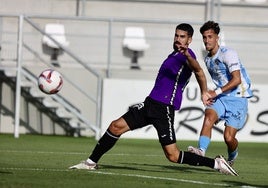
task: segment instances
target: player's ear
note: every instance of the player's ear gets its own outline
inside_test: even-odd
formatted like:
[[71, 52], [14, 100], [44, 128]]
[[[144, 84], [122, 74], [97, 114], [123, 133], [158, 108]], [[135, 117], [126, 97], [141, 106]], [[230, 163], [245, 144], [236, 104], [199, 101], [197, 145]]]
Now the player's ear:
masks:
[[218, 34], [216, 40], [218, 43], [219, 39], [219, 35]]
[[189, 37], [187, 42], [188, 46], [192, 41], [192, 37]]

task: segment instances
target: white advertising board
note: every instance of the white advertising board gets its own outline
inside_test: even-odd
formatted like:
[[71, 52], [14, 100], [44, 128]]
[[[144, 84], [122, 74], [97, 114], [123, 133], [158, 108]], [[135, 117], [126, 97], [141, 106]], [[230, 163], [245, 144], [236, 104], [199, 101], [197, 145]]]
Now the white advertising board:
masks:
[[[105, 132], [111, 121], [117, 119], [127, 111], [129, 106], [143, 101], [150, 92], [155, 81], [141, 80], [105, 79], [103, 86], [102, 120], [102, 134]], [[198, 140], [199, 135], [202, 125], [204, 113], [204, 107], [200, 99], [201, 98], [199, 88], [196, 82], [190, 82], [184, 92], [184, 97], [181, 109], [175, 113], [175, 119], [174, 128], [175, 126], [177, 140]], [[243, 129], [238, 132], [237, 137], [239, 141], [250, 142], [268, 142], [268, 97], [267, 99], [268, 91], [268, 85], [257, 84], [252, 86], [254, 96], [249, 99], [249, 109], [247, 121]], [[150, 125], [149, 126], [136, 130], [125, 133], [122, 137], [129, 138], [139, 138], [158, 139], [154, 126]], [[219, 122], [214, 128], [212, 135], [212, 140], [219, 141], [223, 141], [223, 137], [222, 133], [224, 129], [224, 122]]]

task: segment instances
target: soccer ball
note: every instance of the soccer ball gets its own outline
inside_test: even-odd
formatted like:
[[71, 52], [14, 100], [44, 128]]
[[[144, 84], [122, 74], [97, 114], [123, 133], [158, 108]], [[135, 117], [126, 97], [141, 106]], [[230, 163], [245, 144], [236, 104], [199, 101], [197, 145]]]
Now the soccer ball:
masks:
[[54, 94], [58, 93], [61, 89], [63, 85], [63, 79], [60, 73], [57, 71], [50, 69], [46, 69], [48, 70], [45, 70], [39, 75], [38, 80], [38, 86], [41, 91], [47, 94]]

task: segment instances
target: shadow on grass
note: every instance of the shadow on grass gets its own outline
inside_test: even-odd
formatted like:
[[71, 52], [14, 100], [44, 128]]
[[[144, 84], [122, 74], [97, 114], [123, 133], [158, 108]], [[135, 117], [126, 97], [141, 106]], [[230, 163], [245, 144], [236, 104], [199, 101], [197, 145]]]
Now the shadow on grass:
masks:
[[227, 180], [223, 181], [229, 184], [232, 184], [233, 186], [242, 187], [246, 187], [251, 188], [249, 187], [256, 188], [267, 188], [268, 186], [266, 185], [261, 185], [253, 184], [249, 184], [245, 182], [233, 181], [225, 181]]
[[157, 172], [174, 173], [174, 171], [178, 172], [187, 173], [200, 172], [211, 173], [215, 172], [211, 169], [206, 169], [202, 167], [197, 167], [184, 165], [178, 164], [177, 166], [167, 165], [161, 165], [137, 163], [119, 163], [123, 165], [106, 165], [104, 164], [100, 165], [100, 168], [103, 169], [107, 169], [126, 170], [147, 171], [150, 172]]
[[0, 174], [13, 174], [13, 172], [5, 171], [0, 171]]

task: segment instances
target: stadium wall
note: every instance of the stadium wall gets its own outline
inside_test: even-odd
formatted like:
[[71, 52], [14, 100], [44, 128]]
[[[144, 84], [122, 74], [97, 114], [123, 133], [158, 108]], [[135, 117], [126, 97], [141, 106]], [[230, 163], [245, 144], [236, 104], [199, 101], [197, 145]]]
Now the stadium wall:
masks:
[[[105, 132], [109, 124], [112, 120], [116, 119], [122, 115], [127, 111], [129, 106], [143, 101], [152, 89], [154, 82], [153, 80], [111, 79], [105, 79], [103, 86], [102, 123], [102, 134]], [[196, 140], [198, 139], [202, 124], [204, 112], [204, 107], [200, 99], [201, 98], [198, 85], [197, 83], [193, 81], [189, 84], [184, 93], [184, 100], [180, 111], [176, 112], [175, 119], [175, 127], [176, 135], [178, 140]], [[268, 142], [268, 107], [265, 105], [268, 101], [266, 94], [268, 91], [268, 85], [254, 84], [252, 87], [254, 96], [249, 99], [249, 110], [247, 120], [244, 128], [239, 131], [237, 136], [240, 141], [247, 142]], [[157, 139], [157, 135], [155, 130], [152, 125], [138, 130], [128, 132], [121, 137], [130, 138]], [[224, 126], [222, 121], [214, 129], [212, 135], [212, 140], [217, 141], [223, 141], [223, 132]], [[211, 83], [209, 87], [214, 87]]]

